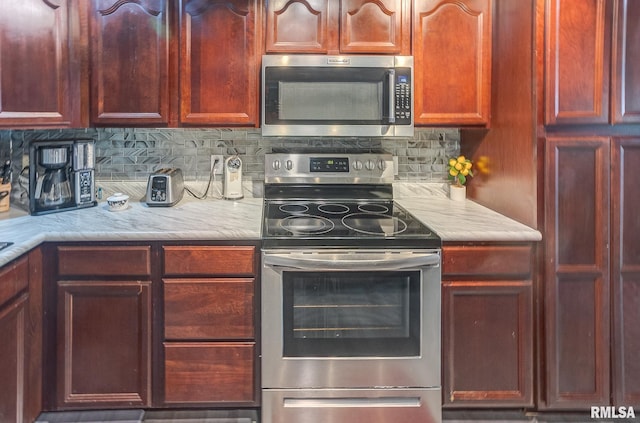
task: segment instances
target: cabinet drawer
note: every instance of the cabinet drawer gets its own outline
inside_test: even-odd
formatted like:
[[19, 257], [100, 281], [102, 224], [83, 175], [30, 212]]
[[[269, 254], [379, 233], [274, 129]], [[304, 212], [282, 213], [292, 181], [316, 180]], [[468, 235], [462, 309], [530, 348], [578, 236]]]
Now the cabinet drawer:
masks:
[[24, 257], [4, 266], [0, 271], [0, 307], [2, 305], [17, 294], [28, 287], [29, 276], [28, 271], [28, 259]]
[[254, 279], [164, 279], [165, 338], [177, 340], [182, 339], [250, 339], [254, 337]]
[[237, 343], [168, 343], [164, 343], [165, 360], [165, 403], [255, 402], [254, 371], [254, 362], [255, 344], [251, 342]]
[[59, 276], [115, 276], [119, 275], [134, 276], [149, 276], [151, 272], [151, 246], [59, 246], [57, 250], [58, 256], [58, 268]]
[[444, 246], [442, 254], [443, 277], [452, 276], [484, 276], [495, 277], [516, 276], [528, 278], [532, 271], [533, 250], [531, 245], [524, 245], [520, 246]]
[[164, 256], [164, 275], [234, 275], [251, 276], [255, 274], [254, 260], [255, 246], [164, 246], [163, 250]]

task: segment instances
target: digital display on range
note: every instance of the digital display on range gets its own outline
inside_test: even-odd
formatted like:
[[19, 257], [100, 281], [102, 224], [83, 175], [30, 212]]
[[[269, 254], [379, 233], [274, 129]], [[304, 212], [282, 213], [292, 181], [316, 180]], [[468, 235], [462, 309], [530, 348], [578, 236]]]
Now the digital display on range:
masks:
[[349, 159], [345, 157], [310, 157], [310, 172], [349, 172]]

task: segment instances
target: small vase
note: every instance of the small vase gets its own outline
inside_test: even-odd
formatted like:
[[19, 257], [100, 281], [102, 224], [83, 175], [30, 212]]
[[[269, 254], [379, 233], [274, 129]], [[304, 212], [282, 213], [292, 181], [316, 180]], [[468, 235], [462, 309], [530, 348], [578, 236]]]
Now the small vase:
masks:
[[466, 186], [450, 185], [449, 188], [449, 196], [451, 200], [456, 201], [464, 201], [466, 198]]

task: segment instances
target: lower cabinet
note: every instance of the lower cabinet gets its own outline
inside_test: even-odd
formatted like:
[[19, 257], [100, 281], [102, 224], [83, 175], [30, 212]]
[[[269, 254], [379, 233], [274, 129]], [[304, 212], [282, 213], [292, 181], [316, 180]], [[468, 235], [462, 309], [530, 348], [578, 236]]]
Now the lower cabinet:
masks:
[[84, 245], [68, 246], [57, 246], [57, 326], [56, 330], [57, 362], [56, 377], [57, 409], [86, 408], [123, 408], [151, 406], [151, 333], [152, 316], [151, 297], [151, 246], [137, 246], [115, 245], [94, 246]]
[[164, 381], [163, 397], [165, 405], [181, 406], [196, 405], [221, 406], [254, 406], [258, 404], [257, 357], [255, 332], [257, 312], [255, 302], [257, 258], [254, 246], [164, 246], [162, 250], [163, 259], [164, 363], [162, 370]]
[[632, 176], [640, 164], [640, 137], [569, 136], [548, 137], [545, 144], [545, 263], [544, 356], [542, 373], [545, 377], [540, 408], [589, 411], [592, 406], [640, 407], [640, 324], [640, 223], [638, 211], [640, 204], [640, 187]]
[[34, 421], [42, 408], [42, 299], [41, 295], [42, 271], [40, 250], [36, 250], [0, 268], [0, 418], [1, 423], [20, 423]]
[[[255, 303], [257, 284], [257, 242], [250, 245], [169, 245], [158, 242], [150, 243], [78, 243], [47, 244], [47, 266], [53, 270], [44, 291], [47, 310], [45, 352], [47, 361], [57, 364], [45, 367], [45, 411], [80, 409], [227, 407], [255, 407], [259, 406], [258, 353], [256, 338], [257, 310]], [[24, 327], [21, 302], [7, 314], [6, 332], [8, 338], [23, 342], [12, 334]], [[0, 363], [0, 376], [4, 370], [4, 363]], [[15, 346], [12, 350], [19, 351], [25, 347]]]
[[532, 266], [534, 258], [534, 247], [530, 244], [507, 245], [489, 244], [446, 244], [443, 248], [443, 266], [442, 270], [443, 288], [442, 302], [443, 366], [443, 404], [444, 408], [529, 407], [533, 405], [533, 307]]
[[0, 308], [0, 348], [0, 380], [3, 380], [0, 384], [0, 421], [18, 423], [23, 421], [25, 373], [26, 323], [26, 312], [29, 294], [25, 292], [16, 299]]

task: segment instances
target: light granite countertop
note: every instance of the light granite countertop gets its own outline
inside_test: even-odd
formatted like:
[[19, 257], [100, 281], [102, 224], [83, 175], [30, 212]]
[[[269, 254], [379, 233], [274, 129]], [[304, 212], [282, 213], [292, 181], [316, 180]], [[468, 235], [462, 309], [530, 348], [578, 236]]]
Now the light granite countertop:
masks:
[[[245, 190], [245, 198], [233, 201], [217, 198], [219, 191], [214, 187], [211, 192], [214, 198], [198, 200], [186, 194], [178, 204], [172, 207], [149, 207], [142, 201], [145, 183], [98, 183], [105, 188], [103, 198], [96, 207], [37, 216], [30, 216], [24, 211], [13, 206], [9, 212], [0, 213], [0, 241], [9, 241], [15, 243], [0, 252], [0, 265], [4, 265], [45, 241], [143, 241], [210, 240], [260, 240], [263, 200], [259, 195], [253, 196], [250, 188]], [[445, 241], [537, 241], [542, 238], [539, 232], [468, 200], [453, 207], [443, 188], [443, 184], [421, 184], [399, 183], [394, 185], [394, 195], [398, 202], [437, 233]], [[131, 195], [129, 209], [115, 212], [109, 210], [105, 199], [117, 190]]]

